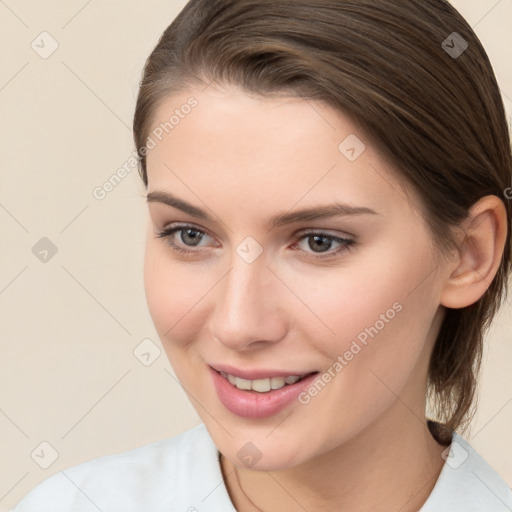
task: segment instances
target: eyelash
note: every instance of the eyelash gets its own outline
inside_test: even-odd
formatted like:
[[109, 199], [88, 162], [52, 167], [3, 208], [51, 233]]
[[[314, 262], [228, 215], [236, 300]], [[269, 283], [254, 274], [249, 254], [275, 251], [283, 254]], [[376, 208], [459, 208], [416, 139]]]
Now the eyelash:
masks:
[[[338, 237], [324, 233], [315, 231], [308, 231], [302, 233], [297, 239], [294, 245], [304, 239], [314, 236], [320, 236], [327, 239], [342, 244], [337, 249], [327, 251], [323, 253], [306, 253], [309, 254], [314, 254], [314, 256], [307, 256], [307, 258], [318, 260], [332, 258], [346, 251], [352, 250], [355, 244], [355, 240]], [[205, 232], [192, 225], [180, 225], [170, 228], [164, 229], [156, 233], [157, 238], [165, 239], [172, 250], [184, 255], [197, 255], [199, 251], [190, 249], [185, 249], [175, 243], [172, 239], [172, 234], [189, 229], [196, 231], [201, 234], [208, 236]]]

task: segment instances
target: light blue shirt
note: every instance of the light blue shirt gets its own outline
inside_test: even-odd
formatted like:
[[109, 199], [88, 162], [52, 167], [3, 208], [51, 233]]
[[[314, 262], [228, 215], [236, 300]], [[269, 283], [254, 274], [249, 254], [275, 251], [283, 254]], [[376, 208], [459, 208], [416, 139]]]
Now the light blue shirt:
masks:
[[[177, 436], [140, 447], [123, 453], [99, 457], [64, 470], [49, 477], [33, 489], [16, 507], [12, 512], [236, 512], [224, 483], [219, 460], [219, 452], [204, 424], [201, 424]], [[420, 512], [512, 512], [512, 492], [505, 482], [475, 450], [458, 434], [454, 433], [445, 463], [433, 490]]]

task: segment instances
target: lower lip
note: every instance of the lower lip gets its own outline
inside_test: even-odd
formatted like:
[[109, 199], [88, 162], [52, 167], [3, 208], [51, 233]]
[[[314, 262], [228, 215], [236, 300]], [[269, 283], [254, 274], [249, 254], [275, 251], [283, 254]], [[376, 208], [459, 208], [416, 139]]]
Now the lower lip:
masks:
[[318, 372], [307, 377], [302, 380], [290, 385], [285, 385], [283, 388], [262, 393], [251, 390], [240, 390], [233, 385], [218, 372], [210, 367], [210, 370], [215, 388], [222, 403], [229, 411], [238, 416], [253, 419], [265, 418], [273, 415], [287, 407], [294, 401], [298, 399], [299, 394], [309, 387], [319, 374]]

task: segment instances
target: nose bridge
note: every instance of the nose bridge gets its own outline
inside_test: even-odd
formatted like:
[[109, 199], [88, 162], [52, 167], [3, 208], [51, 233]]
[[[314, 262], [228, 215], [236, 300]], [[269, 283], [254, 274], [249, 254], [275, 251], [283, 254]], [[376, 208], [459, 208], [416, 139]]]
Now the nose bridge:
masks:
[[219, 341], [233, 349], [242, 349], [247, 345], [256, 341], [271, 341], [279, 339], [283, 334], [283, 319], [277, 303], [278, 290], [276, 280], [266, 265], [265, 259], [261, 256], [251, 263], [234, 253], [230, 270], [217, 290], [213, 324], [214, 335]]
[[269, 271], [265, 265], [263, 259], [250, 263], [246, 262], [236, 255], [233, 258], [231, 270], [227, 276], [223, 287], [221, 287], [221, 296], [218, 303], [219, 309], [224, 319], [224, 322], [228, 321], [234, 328], [238, 323], [248, 325], [252, 324], [256, 325], [264, 314], [265, 304], [264, 284], [268, 290], [269, 285], [268, 278]]

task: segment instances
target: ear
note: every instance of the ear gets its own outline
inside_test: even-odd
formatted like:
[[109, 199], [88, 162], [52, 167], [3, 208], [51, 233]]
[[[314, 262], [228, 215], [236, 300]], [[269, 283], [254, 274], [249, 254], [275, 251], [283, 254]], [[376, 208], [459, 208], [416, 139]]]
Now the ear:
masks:
[[461, 236], [458, 245], [458, 254], [456, 258], [450, 261], [450, 274], [442, 289], [440, 305], [450, 308], [461, 308], [471, 305], [480, 299], [490, 285], [499, 268], [507, 237], [507, 212], [501, 199], [493, 194], [482, 198], [471, 208], [461, 227]]

